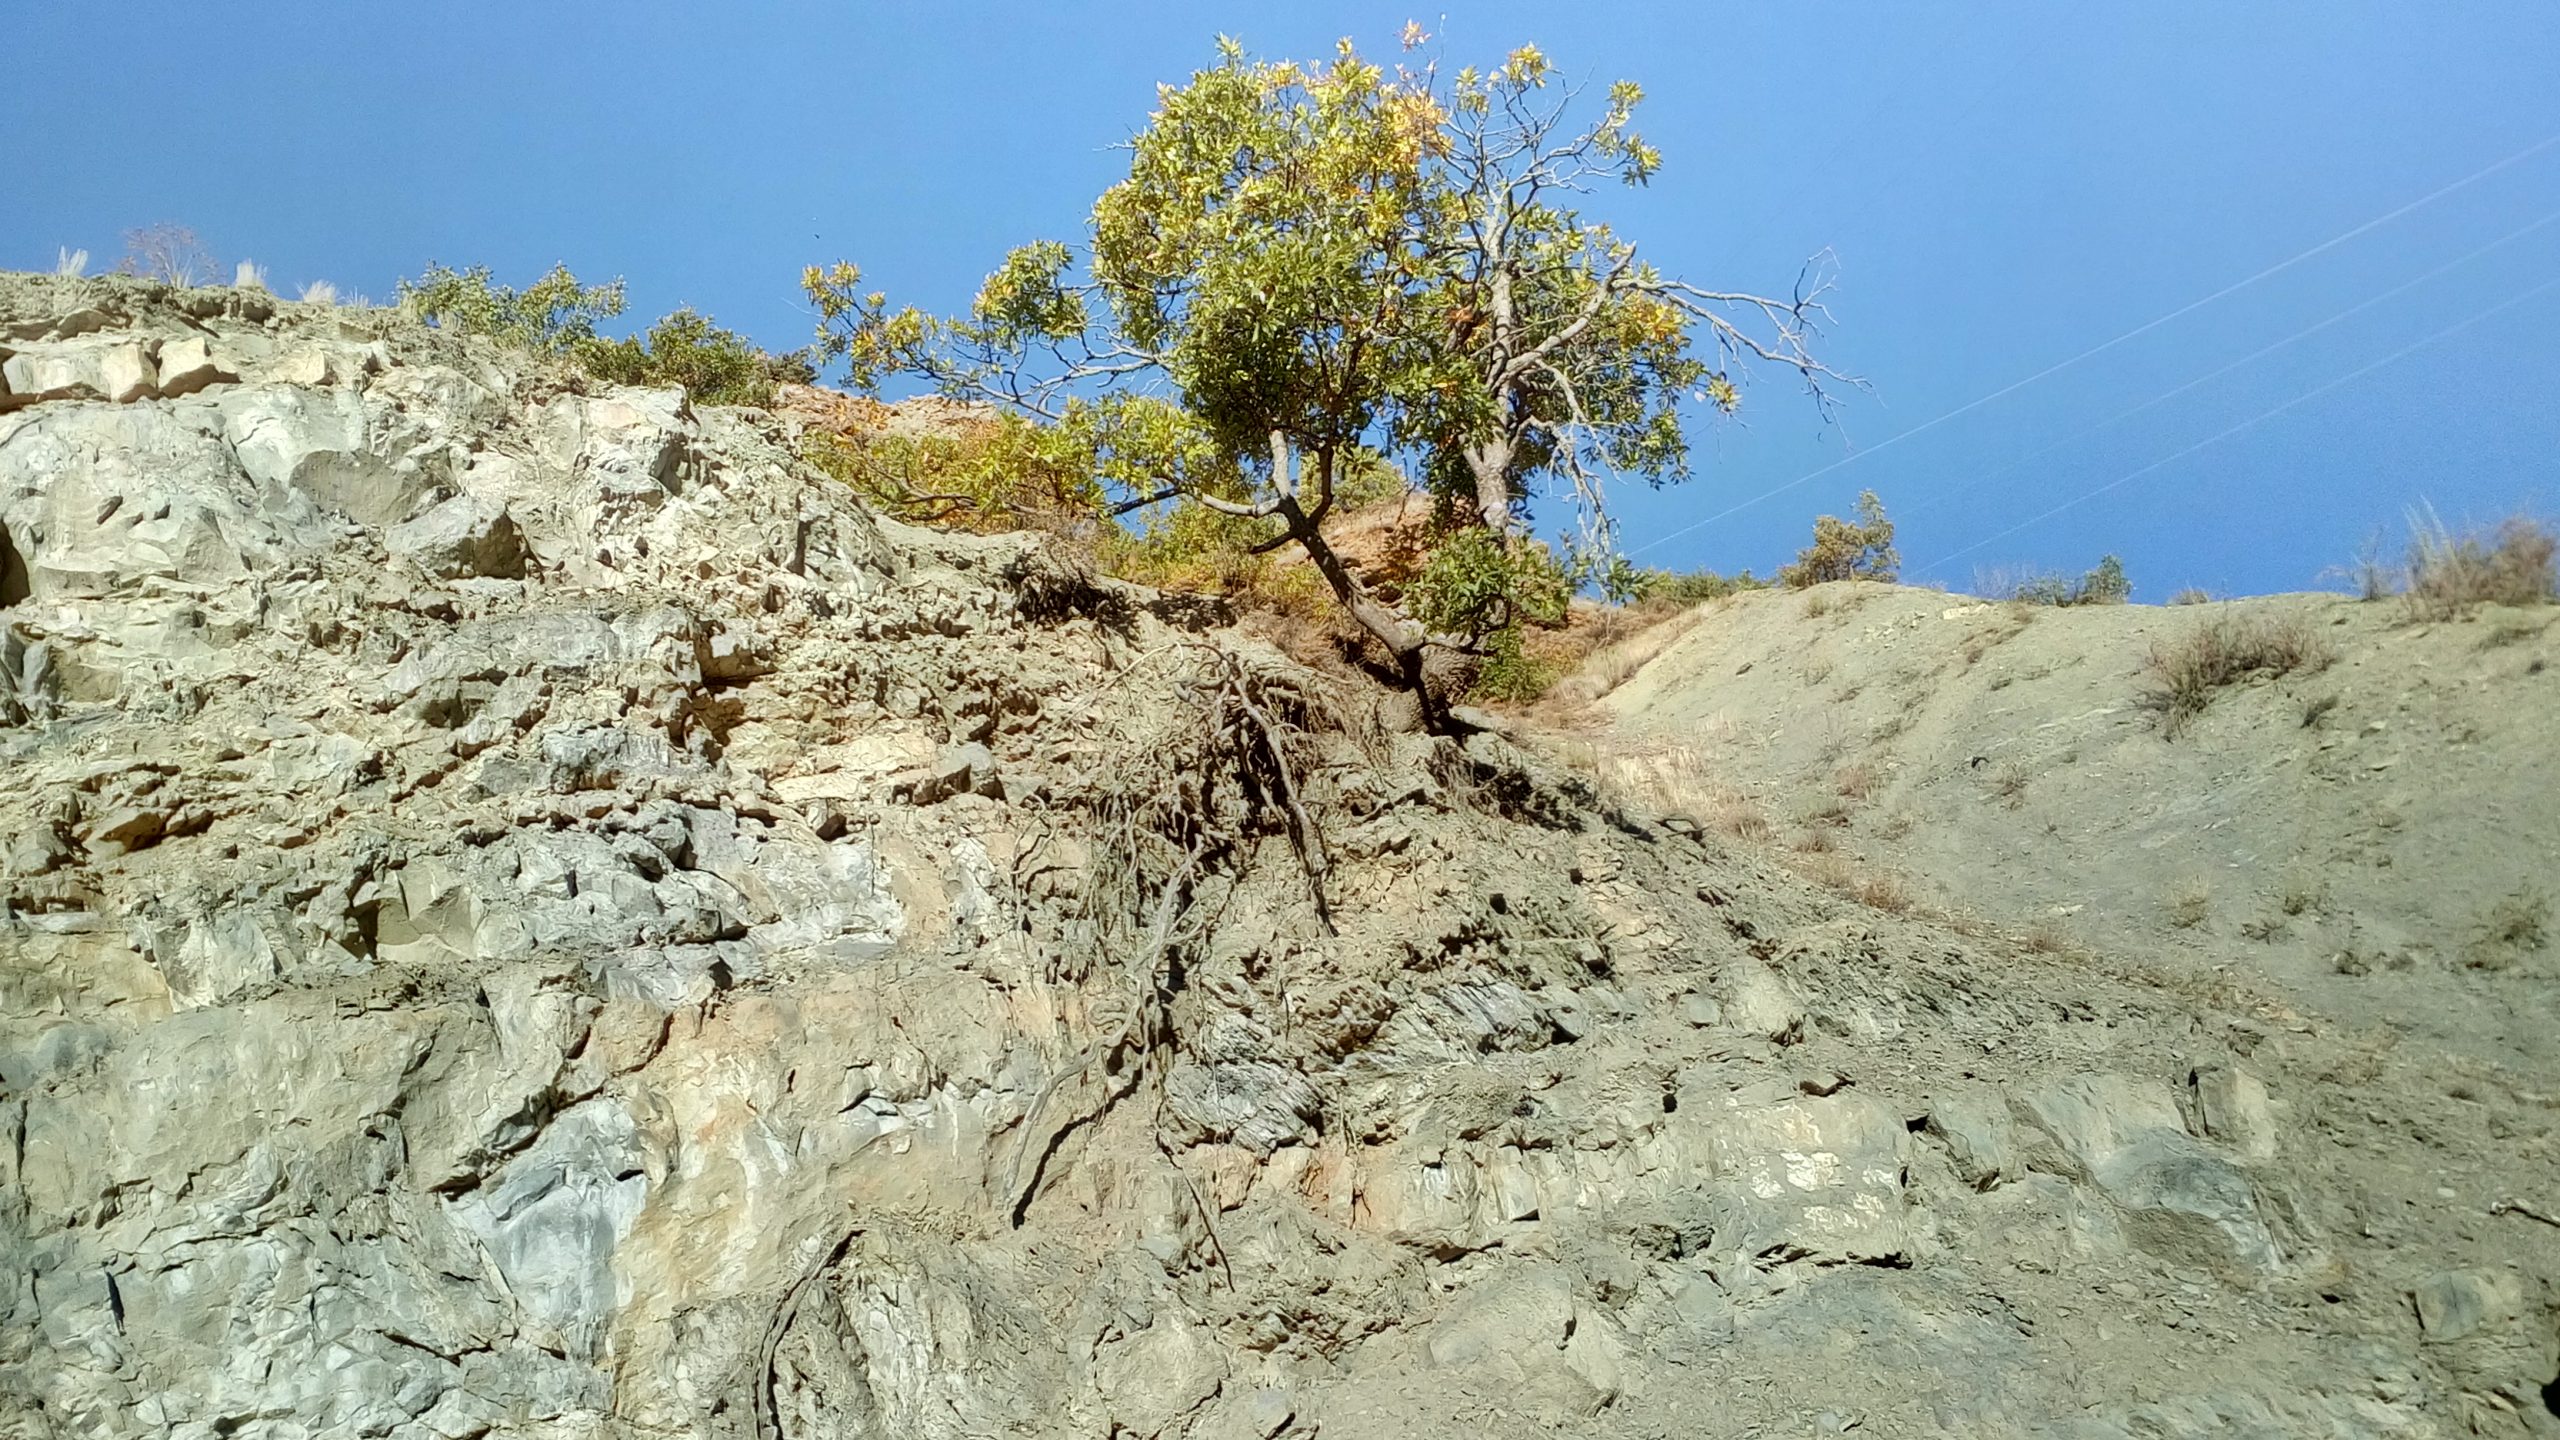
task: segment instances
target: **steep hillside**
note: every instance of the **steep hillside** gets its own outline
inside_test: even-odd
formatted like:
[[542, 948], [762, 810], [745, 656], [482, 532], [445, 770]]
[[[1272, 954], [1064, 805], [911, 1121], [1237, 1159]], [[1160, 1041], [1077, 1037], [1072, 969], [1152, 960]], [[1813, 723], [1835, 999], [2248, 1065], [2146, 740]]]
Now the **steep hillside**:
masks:
[[[1908, 876], [1923, 897], [2173, 968], [2269, 978], [2333, 1014], [2390, 1024], [2498, 1067], [2560, 1075], [2560, 1036], [2549, 1023], [2560, 948], [2536, 932], [2560, 930], [2560, 669], [2560, 607], [2483, 607], [2459, 618], [2424, 620], [2401, 602], [2304, 595], [2195, 606], [2024, 607], [1886, 586], [1840, 584], [1801, 594], [1754, 592], [1712, 606], [1604, 701], [1639, 753], [1742, 793], [1788, 845], [1836, 852]], [[2305, 665], [2216, 688], [2193, 718], [2170, 714], [2153, 656], [2232, 627], [2270, 627], [2307, 646]]]
[[396, 321], [230, 291], [0, 278], [0, 692], [0, 1436], [1146, 1436], [1823, 1434], [2413, 1436], [2550, 1429], [2552, 1238], [2489, 1196], [2555, 1194], [2551, 1099], [2499, 1080], [2493, 1134], [2444, 1069], [2240, 987], [2180, 986], [1841, 899], [1750, 845], [1619, 802], [1495, 734], [1454, 741], [1396, 730], [1391, 705], [1293, 665], [1204, 606], [1084, 576], [1030, 538], [935, 535], [876, 520], [792, 456], [785, 421], [616, 388]]

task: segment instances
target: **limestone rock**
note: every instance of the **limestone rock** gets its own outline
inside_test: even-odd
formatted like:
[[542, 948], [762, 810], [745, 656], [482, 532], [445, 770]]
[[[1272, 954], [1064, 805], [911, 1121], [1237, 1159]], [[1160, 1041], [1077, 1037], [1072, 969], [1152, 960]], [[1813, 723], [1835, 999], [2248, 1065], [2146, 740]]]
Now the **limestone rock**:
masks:
[[242, 377], [225, 356], [218, 356], [207, 339], [193, 336], [167, 342], [160, 347], [158, 358], [158, 393], [167, 398], [193, 393], [214, 384], [237, 383]]
[[1942, 1142], [1959, 1177], [1979, 1189], [1987, 1190], [2001, 1182], [2021, 1178], [2027, 1171], [2014, 1139], [2014, 1128], [2006, 1105], [1999, 1097], [1975, 1093], [1958, 1093], [1933, 1099], [1927, 1121], [1928, 1133]]
[[1800, 1036], [1807, 1016], [1803, 999], [1784, 978], [1762, 961], [1739, 956], [1730, 962], [1725, 975], [1724, 1022], [1735, 1028], [1787, 1044]]
[[392, 526], [386, 537], [390, 552], [440, 579], [473, 577], [522, 578], [527, 553], [523, 534], [501, 503], [465, 494], [439, 504], [414, 519]]
[[2525, 1295], [2521, 1281], [2513, 1273], [2476, 1270], [2452, 1270], [2432, 1274], [2416, 1286], [2411, 1296], [2422, 1333], [2429, 1342], [2442, 1343], [2460, 1340], [2484, 1329], [2512, 1323], [2523, 1312]]
[[152, 393], [159, 376], [149, 349], [139, 340], [100, 342], [83, 341], [25, 345], [0, 363], [12, 407], [50, 400], [100, 400], [121, 405]]
[[2277, 1121], [2265, 1083], [2247, 1068], [2235, 1065], [2201, 1066], [2189, 1077], [2202, 1133], [2248, 1160], [2259, 1161], [2273, 1159], [2278, 1149]]
[[2270, 1272], [2282, 1266], [2284, 1255], [2267, 1223], [2248, 1176], [2191, 1140], [2167, 1088], [2121, 1076], [2092, 1076], [2013, 1097], [2013, 1111], [2042, 1134], [2040, 1164], [2097, 1187], [2123, 1211], [2127, 1231], [2138, 1244], [2174, 1261]]

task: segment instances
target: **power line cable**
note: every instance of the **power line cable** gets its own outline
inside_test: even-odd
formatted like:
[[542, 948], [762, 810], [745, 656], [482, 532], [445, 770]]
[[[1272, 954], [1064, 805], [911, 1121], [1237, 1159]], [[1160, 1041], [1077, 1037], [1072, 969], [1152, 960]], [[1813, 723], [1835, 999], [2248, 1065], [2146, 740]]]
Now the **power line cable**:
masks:
[[1691, 524], [1661, 535], [1628, 553], [1641, 554], [1978, 409], [2196, 311], [2328, 251], [2560, 143], [2560, 132], [2209, 294], [1990, 393], [1816, 469]]
[[1944, 565], [2151, 473], [2395, 362], [2560, 285], [2560, 277], [2556, 277], [2319, 386], [2021, 522], [1946, 555], [1912, 573], [1923, 576]]
[[1906, 517], [1997, 479], [2053, 451], [2076, 442], [2221, 377], [2472, 262], [2497, 249], [2560, 220], [2560, 210], [2547, 215], [2388, 290], [2382, 292], [2170, 390], [2048, 444], [1991, 472], [1899, 508]]

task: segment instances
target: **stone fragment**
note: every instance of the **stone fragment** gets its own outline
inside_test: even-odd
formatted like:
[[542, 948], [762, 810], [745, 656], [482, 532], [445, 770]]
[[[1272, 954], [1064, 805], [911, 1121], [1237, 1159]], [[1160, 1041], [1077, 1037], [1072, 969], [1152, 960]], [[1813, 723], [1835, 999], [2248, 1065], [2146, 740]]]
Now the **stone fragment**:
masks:
[[158, 376], [149, 353], [141, 341], [127, 340], [115, 342], [56, 343], [28, 346], [0, 362], [0, 370], [14, 406], [57, 400], [103, 400], [123, 404], [150, 395]]
[[2166, 1087], [2122, 1076], [2088, 1076], [2011, 1098], [2013, 1114], [2045, 1137], [2030, 1160], [2098, 1188], [2122, 1212], [2125, 1232], [2136, 1244], [2173, 1262], [2265, 1273], [2282, 1267], [2283, 1255], [2262, 1214], [2248, 1176], [2192, 1140]]
[[2014, 1140], [2014, 1128], [2005, 1103], [1993, 1095], [1965, 1093], [1946, 1096], [1932, 1101], [1926, 1126], [1927, 1133], [1943, 1142], [1958, 1177], [1978, 1190], [1988, 1190], [2001, 1183], [2021, 1177], [2026, 1171]]
[[1724, 977], [1724, 1024], [1786, 1045], [1800, 1038], [1807, 1013], [1803, 1001], [1792, 986], [1764, 962], [1748, 957], [1737, 957], [1727, 962]]
[[2461, 1339], [2485, 1328], [2506, 1324], [2522, 1314], [2525, 1296], [2521, 1279], [2512, 1273], [2464, 1269], [2439, 1272], [2420, 1282], [2411, 1293], [2423, 1337], [2430, 1342], [2447, 1342]]
[[700, 644], [698, 662], [704, 680], [716, 683], [739, 683], [772, 672], [774, 661], [766, 644], [752, 628], [734, 623], [713, 626]]
[[476, 577], [519, 579], [525, 574], [527, 552], [522, 532], [500, 502], [463, 494], [437, 505], [418, 517], [392, 526], [385, 537], [389, 551], [441, 579]]
[[2277, 1153], [2277, 1123], [2266, 1085], [2250, 1070], [2236, 1065], [2208, 1065], [2191, 1071], [2190, 1082], [2203, 1135], [2252, 1161], [2272, 1160]]
[[227, 360], [217, 358], [209, 341], [198, 335], [163, 343], [158, 357], [159, 393], [166, 398], [193, 393], [217, 383], [236, 383], [242, 378]]
[[1001, 800], [1006, 793], [992, 752], [982, 743], [971, 741], [944, 747], [929, 766], [892, 778], [892, 799], [920, 806], [933, 805], [957, 795], [974, 793]]

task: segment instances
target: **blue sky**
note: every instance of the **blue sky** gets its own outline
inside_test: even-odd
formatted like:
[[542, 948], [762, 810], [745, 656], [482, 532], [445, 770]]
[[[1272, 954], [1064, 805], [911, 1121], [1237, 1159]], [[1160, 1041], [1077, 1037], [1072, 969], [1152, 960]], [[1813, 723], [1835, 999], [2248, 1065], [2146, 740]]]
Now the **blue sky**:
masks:
[[[1161, 81], [1182, 79], [1227, 29], [1265, 55], [1319, 55], [1346, 33], [1385, 54], [1404, 19], [1420, 18], [1452, 65], [1534, 39], [1571, 75], [1646, 85], [1645, 129], [1669, 161], [1651, 189], [1607, 200], [1608, 213], [1668, 271], [1715, 287], [1784, 289], [1805, 256], [1829, 246], [1841, 265], [1829, 358], [1870, 382], [1829, 427], [1775, 375], [1749, 392], [1743, 423], [1703, 428], [1691, 485], [1624, 496], [1626, 539], [1648, 563], [1766, 570], [1801, 544], [1811, 516], [1874, 486], [1900, 521], [1907, 569], [1964, 586], [1981, 566], [2084, 569], [2107, 549], [2123, 555], [2143, 599], [2193, 584], [2227, 594], [2305, 588], [2420, 499], [2452, 518], [2560, 508], [2560, 286], [2560, 220], [2453, 263], [2560, 210], [2558, 144], [2180, 318], [1905, 439], [1896, 437], [2560, 134], [2560, 5], [2518, 3], [1843, 3], [1291, 8], [1172, 4], [743, 4], [121, 5], [110, 28], [85, 7], [5, 0], [11, 82], [0, 90], [0, 266], [44, 268], [66, 244], [111, 262], [125, 228], [163, 219], [193, 226], [221, 259], [254, 258], [281, 290], [318, 277], [379, 298], [430, 261], [488, 264], [517, 281], [564, 260], [584, 278], [628, 277], [635, 321], [688, 302], [780, 349], [807, 338], [795, 278], [804, 263], [850, 257], [898, 298], [953, 309], [1007, 246], [1037, 236], [1072, 237]], [[2110, 427], [2095, 424], [2369, 300], [2366, 309]], [[2501, 304], [2507, 307], [2352, 380], [2353, 373]], [[2181, 457], [2178, 452], [2327, 385], [2332, 388]], [[2110, 483], [2117, 487], [2004, 536], [2001, 532]]]

